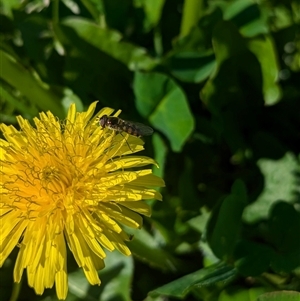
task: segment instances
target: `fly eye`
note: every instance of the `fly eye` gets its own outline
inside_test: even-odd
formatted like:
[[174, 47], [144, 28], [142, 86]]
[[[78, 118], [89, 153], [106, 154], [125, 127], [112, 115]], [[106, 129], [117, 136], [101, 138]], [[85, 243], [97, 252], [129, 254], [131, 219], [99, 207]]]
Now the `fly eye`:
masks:
[[100, 119], [100, 123], [101, 127], [103, 127], [104, 128], [107, 122], [107, 118], [108, 120], [107, 115], [103, 115]]

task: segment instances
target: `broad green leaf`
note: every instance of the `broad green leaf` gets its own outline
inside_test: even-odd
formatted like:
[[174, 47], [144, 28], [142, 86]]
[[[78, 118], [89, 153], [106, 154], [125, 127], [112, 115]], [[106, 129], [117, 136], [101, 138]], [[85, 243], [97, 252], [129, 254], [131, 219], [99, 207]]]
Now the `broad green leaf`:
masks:
[[283, 202], [277, 202], [273, 207], [270, 214], [269, 224], [270, 232], [270, 237], [271, 241], [276, 248], [277, 252], [272, 262], [272, 267], [275, 271], [282, 272], [290, 272], [296, 268], [300, 266], [300, 241], [299, 237], [300, 221], [300, 213], [296, 211], [293, 205]]
[[165, 297], [164, 296], [160, 296], [152, 297], [148, 295], [144, 300], [145, 301], [165, 301]]
[[[245, 42], [242, 38], [233, 24], [229, 22], [219, 22], [216, 27], [213, 34], [213, 42], [216, 59], [217, 67], [215, 71], [211, 76], [209, 80], [203, 88], [201, 92], [201, 96], [203, 101], [214, 114], [218, 114], [222, 107], [237, 102], [237, 98], [242, 104], [242, 100], [239, 100], [243, 95], [240, 83], [240, 73], [243, 72], [253, 78], [257, 76], [256, 71], [260, 72], [257, 65], [257, 70], [253, 68], [251, 59], [252, 60], [250, 53], [246, 48]], [[260, 82], [258, 77], [254, 82]]]
[[[223, 22], [218, 23], [215, 28], [213, 34], [213, 44], [216, 57], [216, 60], [219, 65], [232, 56], [236, 56], [245, 50], [245, 43], [241, 36], [238, 32], [236, 27], [230, 22]], [[233, 66], [236, 68], [239, 66]]]
[[86, 8], [90, 13], [93, 16], [94, 20], [99, 21], [99, 20], [104, 14], [103, 2], [98, 0], [80, 0], [81, 2]]
[[[77, 34], [76, 31], [69, 26], [59, 24], [53, 27], [58, 39], [65, 49], [66, 54], [63, 75], [64, 80], [71, 89], [84, 100], [93, 97], [93, 99], [100, 99], [102, 104], [108, 106], [117, 108], [120, 107], [120, 98], [124, 103], [132, 99], [132, 93], [129, 88], [130, 72], [127, 67], [122, 62], [115, 59], [90, 43], [85, 40], [91, 37], [84, 38]], [[87, 35], [95, 36], [100, 27], [91, 22], [87, 29]], [[101, 41], [105, 43], [105, 39]]]
[[[273, 24], [278, 30], [287, 28], [290, 26], [294, 26], [293, 14], [291, 14], [291, 11], [284, 5], [277, 5], [279, 6], [274, 6], [273, 11], [274, 11], [274, 15], [272, 19]], [[265, 13], [269, 13], [269, 8], [267, 5], [265, 8], [264, 6]], [[297, 9], [297, 7], [295, 4], [295, 8]]]
[[99, 272], [99, 277], [101, 281], [101, 285], [92, 287], [88, 282], [82, 270], [78, 270], [75, 272], [69, 273], [69, 292], [82, 300], [99, 300], [108, 301], [117, 298], [122, 298], [119, 300], [127, 301], [131, 301], [130, 295], [132, 276], [133, 278], [133, 261], [132, 257], [127, 257], [117, 251], [110, 253], [107, 252], [107, 256], [105, 259], [105, 268]]
[[[63, 58], [65, 55], [65, 50], [54, 34], [49, 25], [50, 21], [41, 14], [30, 14], [27, 18], [23, 18], [17, 23], [17, 27], [20, 32], [22, 41], [26, 55], [32, 61], [32, 65], [37, 71], [42, 80], [59, 85], [61, 85], [61, 73], [63, 69]], [[54, 9], [57, 10], [59, 9], [54, 5]]]
[[263, 294], [257, 298], [257, 301], [300, 301], [300, 293], [295, 291], [279, 291], [275, 292], [271, 292]]
[[27, 13], [31, 14], [34, 13], [38, 13], [48, 8], [50, 4], [49, 2], [41, 0], [38, 0], [34, 1], [29, 1], [25, 3], [24, 2], [25, 6], [24, 9]]
[[[224, 19], [226, 20], [230, 20], [242, 13], [248, 8], [253, 6], [253, 1], [249, 0], [237, 0], [235, 1], [230, 3], [226, 3], [224, 0], [223, 2], [225, 5], [224, 10]], [[246, 19], [239, 18], [237, 21], [241, 22], [240, 23], [236, 22], [240, 25], [247, 22], [252, 19], [254, 15], [252, 11], [252, 14]]]
[[125, 33], [128, 25], [128, 16], [131, 12], [132, 8], [132, 4], [131, 0], [125, 0], [121, 1], [115, 0], [102, 0], [105, 13], [105, 21], [107, 25], [108, 28], [115, 29], [119, 31], [120, 32]]
[[[255, 157], [260, 158], [280, 159], [281, 158], [285, 155], [287, 149], [286, 148], [283, 144], [272, 132], [268, 132], [263, 130], [260, 130], [254, 134], [252, 138], [252, 150], [255, 155]], [[279, 126], [280, 128], [282, 123], [286, 124], [284, 119]]]
[[1, 3], [1, 14], [8, 16], [9, 18], [13, 18], [13, 10], [17, 9], [20, 5], [21, 5], [19, 0], [2, 0]]
[[147, 73], [135, 72], [133, 86], [135, 97], [136, 106], [139, 112], [143, 117], [148, 118], [168, 92], [171, 91], [174, 86], [174, 82], [166, 76], [162, 74], [158, 73]]
[[200, 209], [201, 211], [201, 215], [199, 215], [187, 221], [188, 224], [194, 229], [200, 233], [203, 233], [205, 229], [205, 227], [209, 219], [210, 215], [210, 213], [207, 208], [204, 207]]
[[234, 252], [234, 256], [236, 260], [235, 265], [240, 273], [246, 277], [253, 276], [253, 277], [258, 276], [265, 272], [269, 270], [272, 258], [276, 255], [273, 249], [263, 244], [258, 243], [244, 240], [238, 242]]
[[87, 280], [82, 270], [78, 269], [77, 271], [71, 272], [68, 273], [68, 280], [69, 292], [74, 295], [78, 297], [77, 298], [83, 299], [87, 298], [88, 294], [88, 291], [90, 287], [90, 285]]
[[169, 77], [163, 74], [157, 73], [146, 73], [136, 72], [134, 80], [134, 91], [136, 99], [136, 106], [142, 116], [149, 116], [149, 119], [154, 128], [158, 129], [167, 136], [170, 141], [173, 151], [180, 151], [186, 141], [194, 129], [194, 119], [189, 107], [186, 97], [182, 89]]
[[186, 98], [182, 90], [178, 87], [174, 87], [162, 100], [159, 105], [149, 118], [153, 126], [160, 130], [162, 132], [169, 138], [173, 151], [177, 152], [181, 151], [182, 147], [192, 132], [194, 128], [194, 120], [189, 108]]
[[256, 19], [251, 22], [252, 23], [247, 24], [240, 28], [240, 32], [243, 36], [248, 37], [254, 37], [259, 35], [268, 34], [269, 32], [268, 24], [267, 23], [268, 21], [266, 17], [265, 18], [261, 18], [261, 15], [259, 19]]
[[248, 289], [244, 289], [241, 287], [235, 287], [231, 289], [227, 289], [223, 291], [222, 291], [218, 299], [218, 301], [256, 301], [258, 296], [259, 296], [264, 293], [270, 291], [268, 288], [263, 287], [259, 287]]
[[262, 68], [263, 84], [263, 88], [265, 103], [268, 105], [272, 105], [277, 102], [281, 97], [281, 91], [280, 87], [277, 83], [279, 71], [279, 68], [276, 50], [274, 43], [270, 35], [265, 35], [254, 39], [249, 40], [248, 45], [249, 49], [255, 54], [258, 59], [260, 63]]
[[222, 259], [231, 257], [241, 228], [241, 218], [243, 210], [246, 204], [247, 199], [246, 190], [242, 181], [238, 180], [233, 185], [231, 194], [225, 198], [217, 209], [213, 214], [208, 226], [208, 235], [207, 233], [209, 243], [212, 250], [217, 257]]
[[1, 64], [1, 69], [0, 78], [1, 78], [13, 87], [21, 92], [27, 99], [35, 104], [39, 108], [44, 111], [48, 111], [49, 110], [58, 117], [63, 118], [64, 114], [61, 104], [61, 95], [58, 95], [50, 86], [45, 83], [39, 78], [37, 74], [33, 74], [30, 72], [14, 58], [10, 55], [2, 50], [0, 50]]
[[24, 118], [26, 118], [30, 119], [37, 115], [38, 113], [36, 107], [27, 105], [23, 101], [19, 99], [9, 91], [4, 85], [0, 84], [0, 94], [3, 102], [4, 100], [6, 101], [12, 106], [20, 112]]
[[299, 257], [300, 255], [300, 242], [299, 237], [299, 233], [297, 233], [300, 229], [300, 213], [295, 210], [294, 206], [285, 202], [277, 202], [271, 209], [269, 221], [270, 232], [272, 243], [283, 253], [295, 249], [299, 249]]
[[204, 14], [204, 5], [205, 7], [204, 1], [195, 0], [191, 0], [189, 1], [184, 1], [183, 12], [182, 20], [181, 25], [180, 36], [182, 37], [188, 34], [192, 28], [196, 25], [200, 17], [200, 16]]
[[132, 257], [127, 257], [122, 254], [118, 252], [113, 252], [109, 254], [105, 260], [106, 267], [99, 272], [102, 283], [101, 301], [109, 301], [114, 299], [119, 298], [124, 301], [131, 301], [131, 289], [134, 269]]
[[233, 153], [246, 148], [247, 144], [244, 133], [252, 122], [263, 103], [261, 73], [260, 66], [256, 58], [246, 47], [245, 42], [240, 35], [236, 27], [231, 22], [219, 22], [216, 26], [213, 35], [213, 42], [216, 58], [217, 65], [214, 73], [213, 72], [200, 93], [201, 99], [213, 116], [212, 120], [215, 127], [224, 138]]
[[193, 172], [194, 168], [194, 162], [188, 157], [187, 156], [184, 160], [184, 168], [179, 178], [178, 189], [179, 196], [181, 200], [181, 201], [184, 205], [184, 211], [198, 212], [199, 208], [199, 204], [198, 202], [199, 196], [198, 196], [194, 181], [194, 176]]
[[78, 14], [80, 13], [80, 9], [78, 5], [75, 1], [71, 0], [61, 0], [68, 9], [74, 14]]
[[162, 249], [159, 244], [146, 230], [142, 229], [136, 230], [131, 229], [127, 231], [134, 235], [134, 239], [132, 241], [128, 242], [128, 246], [135, 257], [151, 266], [161, 270], [170, 271], [174, 271], [178, 269], [181, 264], [179, 260], [174, 257], [168, 252]]
[[170, 296], [183, 299], [188, 293], [193, 291], [193, 289], [198, 289], [206, 287], [212, 288], [212, 287], [220, 285], [224, 285], [232, 281], [236, 276], [236, 270], [233, 268], [228, 266], [223, 263], [218, 263], [206, 268], [202, 269], [193, 273], [186, 275], [176, 280], [162, 286], [154, 290], [149, 293], [150, 296], [155, 297], [161, 295]]
[[204, 267], [208, 267], [215, 264], [219, 262], [219, 260], [215, 255], [211, 249], [208, 243], [204, 241], [200, 241], [199, 246], [204, 257], [203, 259], [203, 263]]
[[[278, 253], [274, 256], [272, 261], [271, 264], [272, 269], [277, 272], [282, 273], [290, 273], [298, 267], [300, 266], [300, 249], [298, 246], [298, 249], [295, 249], [288, 252], [283, 253]], [[297, 233], [294, 233], [294, 239], [299, 242], [299, 232], [295, 232]]]
[[239, 197], [241, 202], [245, 204], [247, 203], [247, 192], [246, 187], [243, 181], [239, 179], [233, 183], [231, 190], [231, 193], [237, 195], [235, 196]]
[[200, 52], [183, 51], [181, 52], [177, 52], [166, 59], [165, 64], [172, 74], [179, 79], [186, 82], [191, 82], [198, 83], [204, 81], [211, 74], [215, 67], [215, 59], [214, 55], [211, 51], [202, 53]]
[[260, 159], [257, 163], [265, 179], [264, 189], [258, 197], [256, 201], [246, 207], [243, 216], [244, 220], [250, 223], [263, 219], [267, 218], [270, 207], [275, 201], [280, 200], [284, 200], [288, 202], [294, 202], [296, 197], [294, 193], [295, 188], [296, 190], [295, 177], [294, 173], [298, 167], [298, 162], [294, 156], [290, 153], [286, 153], [284, 157], [278, 160]]
[[239, 27], [241, 34], [245, 36], [250, 37], [261, 34], [264, 34], [268, 32], [268, 21], [266, 17], [261, 13], [259, 5], [255, 3], [251, 0], [238, 0], [226, 3], [224, 10], [224, 20], [229, 20]]
[[154, 149], [155, 156], [155, 160], [158, 164], [159, 168], [155, 166], [153, 166], [153, 173], [158, 176], [163, 178], [164, 174], [166, 160], [168, 149], [163, 139], [158, 133], [154, 133], [152, 140]]
[[145, 14], [144, 21], [144, 27], [146, 31], [148, 31], [157, 25], [160, 20], [162, 12], [163, 7], [165, 2], [165, 0], [154, 0], [150, 1], [146, 0], [134, 0], [135, 6], [138, 7], [142, 7]]
[[189, 52], [198, 52], [202, 53], [211, 49], [212, 49], [211, 40], [212, 33], [214, 28], [217, 23], [223, 19], [221, 9], [217, 8], [206, 12], [206, 14], [201, 17], [197, 25], [197, 26], [191, 28], [190, 32], [184, 37], [179, 37], [174, 41], [174, 45], [173, 49], [174, 53]]
[[268, 238], [272, 244], [273, 248], [262, 245], [257, 243], [244, 241], [240, 241], [235, 251], [235, 257], [238, 258], [236, 265], [238, 268], [240, 273], [246, 276], [257, 276], [268, 270], [270, 266], [277, 272], [290, 272], [300, 265], [300, 242], [298, 233], [300, 228], [300, 214], [289, 203], [279, 202], [274, 205], [270, 214]]
[[79, 97], [70, 89], [67, 89], [67, 88], [63, 90], [63, 94], [64, 94], [62, 101], [62, 104], [65, 109], [66, 113], [67, 112], [71, 104], [75, 104], [76, 106], [76, 110], [79, 112], [83, 111], [83, 105]]
[[74, 30], [78, 36], [85, 42], [124, 64], [129, 68], [133, 70], [137, 68], [148, 69], [152, 68], [155, 64], [155, 61], [147, 53], [145, 49], [127, 42], [122, 41], [122, 35], [118, 32], [107, 28], [103, 28], [88, 20], [83, 18], [77, 17], [69, 17], [64, 19], [61, 24], [69, 28]]

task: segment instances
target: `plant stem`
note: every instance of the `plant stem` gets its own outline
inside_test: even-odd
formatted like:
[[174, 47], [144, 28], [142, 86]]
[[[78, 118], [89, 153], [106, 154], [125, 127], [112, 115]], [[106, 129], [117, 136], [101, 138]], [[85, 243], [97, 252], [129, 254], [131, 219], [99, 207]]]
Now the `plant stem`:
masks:
[[9, 301], [17, 301], [19, 296], [20, 291], [22, 286], [22, 281], [18, 282], [20, 283], [15, 282], [13, 285], [13, 288], [11, 296]]

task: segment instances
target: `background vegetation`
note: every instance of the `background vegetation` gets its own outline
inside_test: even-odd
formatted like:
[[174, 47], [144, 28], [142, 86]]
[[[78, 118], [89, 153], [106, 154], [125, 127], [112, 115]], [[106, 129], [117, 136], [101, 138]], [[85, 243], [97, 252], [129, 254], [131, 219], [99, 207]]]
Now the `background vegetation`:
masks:
[[[121, 118], [149, 124], [155, 129], [155, 134], [146, 140], [146, 155], [154, 156], [161, 166], [154, 171], [165, 179], [167, 187], [162, 190], [164, 202], [152, 202], [153, 216], [145, 221], [143, 230], [132, 232], [136, 238], [129, 244], [135, 256], [127, 258], [115, 252], [108, 255], [105, 269], [100, 272], [103, 283], [100, 287], [90, 287], [71, 256], [68, 260], [69, 280], [69, 300], [173, 300], [177, 299], [194, 300], [299, 300], [300, 280], [300, 225], [299, 170], [298, 157], [300, 148], [300, 5], [298, 0], [215, 0], [90, 0], [34, 1], [2, 0], [0, 6], [1, 110], [1, 122], [16, 125], [16, 114], [31, 119], [41, 111], [50, 110], [62, 119], [71, 102], [76, 102], [78, 110], [84, 110], [92, 101], [99, 100], [99, 109], [106, 106], [122, 110]], [[15, 253], [0, 271], [0, 300], [8, 300], [12, 292], [12, 273]], [[24, 280], [18, 300], [56, 300], [55, 290], [47, 290], [43, 296], [36, 296]], [[271, 291], [278, 291], [272, 295], [261, 295]]]

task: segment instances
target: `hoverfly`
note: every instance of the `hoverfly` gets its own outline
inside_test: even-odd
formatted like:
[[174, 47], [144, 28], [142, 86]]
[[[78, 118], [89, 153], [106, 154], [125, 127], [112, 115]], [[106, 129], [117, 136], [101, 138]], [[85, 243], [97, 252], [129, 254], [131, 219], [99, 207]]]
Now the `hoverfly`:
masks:
[[125, 132], [131, 135], [138, 137], [148, 136], [153, 134], [153, 129], [150, 127], [140, 123], [124, 120], [117, 117], [107, 116], [108, 115], [104, 115], [100, 118], [99, 123], [102, 128], [106, 128], [122, 133], [120, 132]]

